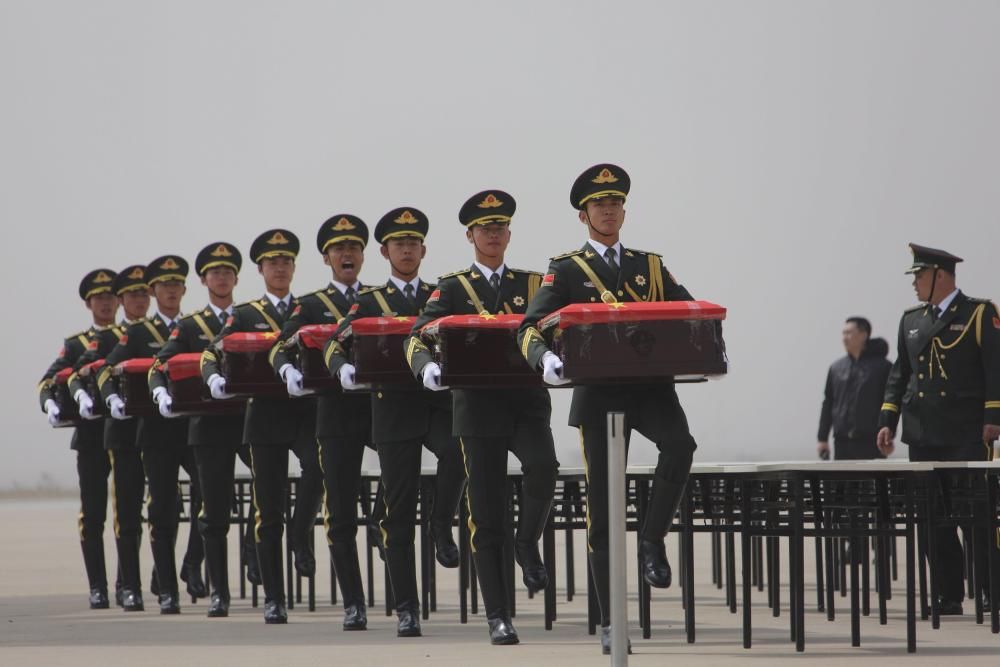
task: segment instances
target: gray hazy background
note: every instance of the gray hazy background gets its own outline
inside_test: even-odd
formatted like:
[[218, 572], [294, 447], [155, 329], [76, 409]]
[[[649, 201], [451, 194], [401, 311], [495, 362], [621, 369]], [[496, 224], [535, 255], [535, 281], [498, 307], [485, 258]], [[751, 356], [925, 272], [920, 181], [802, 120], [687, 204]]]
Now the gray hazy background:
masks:
[[[625, 166], [633, 178], [622, 242], [662, 253], [669, 269], [694, 295], [729, 307], [725, 333], [734, 372], [725, 381], [679, 388], [703, 460], [812, 459], [825, 368], [842, 352], [838, 333], [845, 316], [865, 314], [893, 346], [900, 312], [916, 301], [906, 275], [907, 240], [946, 248], [965, 258], [958, 283], [975, 297], [1000, 297], [996, 259], [1000, 237], [1000, 3], [967, 1], [579, 2], [67, 2], [4, 0], [0, 5], [0, 166], [4, 303], [1, 488], [50, 480], [69, 487], [76, 482], [68, 430], [51, 430], [38, 408], [35, 385], [67, 335], [87, 326], [88, 316], [75, 291], [83, 273], [98, 266], [120, 267], [170, 252], [193, 259], [200, 246], [229, 239], [246, 252], [256, 233], [286, 225], [304, 241], [295, 282], [297, 294], [324, 286], [330, 275], [313, 246], [316, 228], [334, 212], [356, 212], [372, 226], [385, 211], [400, 205], [419, 206], [431, 219], [425, 278], [467, 266], [472, 258], [456, 213], [466, 197], [483, 188], [503, 188], [518, 198], [508, 265], [544, 270], [549, 256], [581, 246], [586, 234], [568, 203], [569, 186], [583, 168], [604, 160]], [[553, 426], [563, 466], [581, 465], [576, 433], [565, 425], [569, 392], [553, 391]], [[366, 283], [384, 281], [388, 267], [373, 245], [361, 276]], [[250, 264], [236, 291], [241, 301], [260, 295], [263, 284]], [[192, 278], [185, 311], [204, 304], [204, 289]], [[652, 461], [654, 447], [640, 440], [630, 460]]]

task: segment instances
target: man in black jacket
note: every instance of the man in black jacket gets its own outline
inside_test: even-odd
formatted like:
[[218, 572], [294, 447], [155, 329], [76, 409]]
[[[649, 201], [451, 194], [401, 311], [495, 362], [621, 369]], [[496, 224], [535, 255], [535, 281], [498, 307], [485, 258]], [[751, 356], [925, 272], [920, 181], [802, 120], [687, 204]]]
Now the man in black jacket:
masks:
[[875, 444], [879, 414], [887, 378], [892, 365], [887, 359], [888, 345], [884, 339], [871, 337], [871, 323], [864, 317], [851, 317], [846, 320], [843, 330], [843, 342], [847, 354], [833, 363], [828, 371], [818, 433], [817, 451], [820, 458], [828, 459], [830, 455], [829, 436], [832, 427], [834, 437], [834, 458], [838, 460], [851, 460], [883, 458]]

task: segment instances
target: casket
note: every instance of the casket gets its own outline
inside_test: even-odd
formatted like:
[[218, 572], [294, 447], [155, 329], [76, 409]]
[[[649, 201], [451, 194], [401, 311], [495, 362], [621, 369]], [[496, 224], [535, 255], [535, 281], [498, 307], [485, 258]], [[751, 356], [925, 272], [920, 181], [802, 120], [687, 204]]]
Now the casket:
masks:
[[76, 426], [82, 423], [82, 418], [80, 418], [77, 404], [70, 394], [68, 384], [69, 377], [74, 372], [70, 366], [58, 372], [54, 377], [53, 381], [55, 388], [55, 395], [54, 399], [59, 409], [59, 419], [53, 426], [57, 428]]
[[93, 404], [93, 415], [96, 417], [105, 417], [109, 416], [109, 411], [104, 401], [101, 397], [97, 384], [97, 378], [101, 370], [105, 365], [105, 359], [99, 359], [81, 367], [78, 372], [86, 392]]
[[285, 386], [277, 376], [268, 359], [268, 355], [279, 335], [275, 332], [239, 332], [225, 336], [220, 343], [222, 353], [221, 366], [222, 374], [226, 381], [226, 391], [231, 394], [242, 396], [254, 396], [287, 397]]
[[706, 301], [667, 301], [669, 302], [583, 303], [571, 304], [542, 319], [538, 326], [550, 347], [563, 360], [563, 376], [577, 384], [630, 383], [661, 380], [696, 381], [726, 374], [728, 365], [722, 333], [722, 322], [727, 314], [725, 308]]
[[299, 366], [303, 376], [303, 388], [319, 392], [340, 391], [339, 381], [330, 375], [323, 359], [323, 352], [325, 344], [338, 328], [337, 324], [317, 324], [303, 326], [298, 330], [292, 340], [297, 349]]
[[452, 387], [474, 388], [522, 386], [543, 386], [541, 373], [531, 369], [518, 348], [516, 337], [523, 315], [505, 314], [482, 314], [478, 315], [452, 315], [441, 318], [426, 325], [420, 331], [421, 337], [431, 350], [442, 371], [441, 384]]
[[168, 389], [172, 399], [171, 410], [178, 415], [222, 415], [241, 414], [245, 408], [245, 400], [240, 398], [221, 400], [213, 400], [201, 376], [201, 353], [181, 353], [170, 358], [163, 366], [168, 382]]
[[148, 373], [154, 358], [135, 358], [118, 363], [113, 370], [113, 374], [118, 378], [119, 394], [125, 405], [124, 411], [125, 415], [133, 417], [146, 417], [157, 413], [157, 409], [151, 398], [148, 382]]
[[395, 317], [372, 317], [355, 319], [342, 333], [340, 341], [350, 345], [351, 362], [355, 369], [355, 382], [375, 388], [386, 388], [396, 390], [422, 389], [422, 384], [417, 381], [406, 361], [404, 351], [404, 341], [409, 335], [416, 320], [416, 317], [397, 316]]

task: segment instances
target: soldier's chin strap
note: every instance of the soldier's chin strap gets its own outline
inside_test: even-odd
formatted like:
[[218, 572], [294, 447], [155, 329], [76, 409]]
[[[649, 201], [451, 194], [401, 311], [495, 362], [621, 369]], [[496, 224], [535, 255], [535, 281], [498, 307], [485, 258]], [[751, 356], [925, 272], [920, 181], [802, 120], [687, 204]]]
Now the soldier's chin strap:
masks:
[[602, 236], [606, 237], [610, 237], [614, 236], [614, 233], [606, 233], [602, 232], [592, 225], [589, 214], [585, 207], [582, 211], [587, 221], [587, 223], [591, 230]]
[[928, 305], [931, 305], [933, 308], [933, 301], [934, 291], [936, 286], [937, 272], [938, 268], [935, 266], [933, 267], [932, 282], [928, 298]]

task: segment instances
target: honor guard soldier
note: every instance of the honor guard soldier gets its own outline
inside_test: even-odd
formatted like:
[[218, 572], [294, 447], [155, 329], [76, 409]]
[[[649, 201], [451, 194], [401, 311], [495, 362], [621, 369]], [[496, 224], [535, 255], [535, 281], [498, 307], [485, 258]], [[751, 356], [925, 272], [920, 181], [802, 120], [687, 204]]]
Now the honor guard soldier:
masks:
[[[103, 446], [103, 424], [101, 420], [85, 420], [74, 429], [70, 447], [76, 452], [80, 494], [79, 533], [83, 558], [89, 585], [89, 603], [91, 609], [107, 609], [109, 605], [103, 534], [106, 517], [110, 460]], [[40, 403], [52, 426], [60, 421], [60, 410], [56, 403], [53, 379], [61, 370], [74, 367], [90, 346], [96, 345], [100, 339], [109, 337], [116, 340], [114, 320], [119, 301], [111, 289], [116, 273], [109, 269], [96, 269], [85, 276], [79, 284], [79, 294], [91, 314], [93, 324], [85, 330], [65, 338], [58, 356], [45, 373], [38, 387]]]
[[[452, 398], [449, 392], [381, 391], [371, 394], [373, 437], [379, 456], [384, 493], [385, 516], [380, 523], [389, 573], [398, 617], [397, 636], [412, 637], [421, 635], [414, 542], [422, 449], [425, 445], [438, 459], [431, 529], [437, 560], [447, 568], [459, 567], [459, 551], [452, 537], [451, 527], [465, 484], [465, 473], [458, 439], [452, 435]], [[388, 212], [376, 225], [374, 237], [381, 245], [381, 254], [390, 262], [390, 278], [384, 285], [363, 290], [335, 335], [328, 341], [324, 354], [331, 374], [338, 376], [344, 389], [355, 389], [355, 370], [337, 337], [356, 319], [367, 317], [418, 317], [435, 286], [419, 279], [418, 272], [426, 250], [424, 243], [429, 225], [426, 217], [419, 209], [404, 207]]]
[[[533, 592], [545, 589], [549, 579], [537, 547], [551, 507], [558, 468], [550, 426], [551, 404], [546, 388], [489, 389], [453, 389], [453, 393], [453, 434], [460, 438], [467, 471], [472, 549], [493, 644], [516, 644], [519, 640], [510, 618], [503, 552], [506, 531], [507, 477], [507, 452], [512, 451], [522, 464], [523, 488], [515, 545], [515, 556], [522, 568], [524, 584]], [[541, 274], [505, 267], [504, 256], [511, 234], [509, 227], [516, 204], [511, 194], [498, 190], [487, 190], [472, 196], [462, 207], [458, 216], [474, 249], [475, 261], [469, 268], [441, 277], [405, 344], [405, 355], [416, 377], [429, 389], [441, 391], [440, 368], [419, 336], [420, 329], [429, 322], [451, 314], [521, 314], [540, 285]]]
[[[903, 419], [902, 439], [909, 447], [910, 461], [981, 461], [991, 459], [991, 443], [1000, 436], [1000, 313], [992, 302], [967, 296], [956, 287], [955, 264], [964, 260], [942, 250], [910, 244], [914, 260], [906, 273], [913, 275], [913, 286], [921, 305], [905, 310], [900, 322], [896, 358], [889, 376], [881, 412], [877, 446], [887, 456], [894, 450], [894, 436], [901, 412]], [[965, 560], [954, 526], [935, 529], [936, 568], [939, 614], [961, 615], [964, 595], [963, 574]], [[977, 572], [985, 573], [988, 550], [980, 539], [975, 559]], [[988, 609], [990, 603], [984, 581], [980, 581], [980, 593]]]
[[[603, 652], [610, 653], [607, 464], [606, 414], [610, 411], [625, 412], [626, 444], [633, 428], [655, 443], [659, 452], [651, 495], [639, 545], [642, 573], [649, 585], [666, 589], [671, 583], [671, 573], [663, 542], [683, 494], [696, 446], [672, 381], [609, 386], [590, 385], [574, 387], [568, 424], [580, 429], [588, 486], [587, 508], [590, 562], [601, 611]], [[691, 296], [662, 265], [660, 255], [623, 247], [619, 238], [625, 215], [624, 205], [631, 179], [623, 169], [613, 164], [598, 164], [586, 170], [572, 185], [570, 199], [581, 223], [587, 226], [589, 238], [581, 249], [553, 258], [541, 288], [532, 301], [519, 331], [519, 344], [530, 366], [544, 371], [545, 382], [555, 385], [566, 382], [561, 375], [562, 361], [548, 349], [536, 326], [541, 318], [571, 303], [692, 300]]]
[[[180, 612], [176, 562], [174, 553], [178, 527], [178, 473], [182, 466], [192, 480], [198, 479], [192, 450], [187, 446], [188, 419], [166, 419], [158, 414], [139, 418], [136, 430], [136, 445], [140, 453], [148, 484], [147, 518], [150, 530], [150, 542], [155, 568], [154, 581], [161, 614], [175, 614]], [[116, 364], [131, 359], [152, 357], [159, 352], [177, 325], [188, 269], [187, 261], [175, 255], [165, 255], [154, 260], [146, 267], [145, 280], [156, 302], [156, 313], [129, 326], [125, 335], [108, 356], [98, 376], [98, 386], [113, 418], [127, 420], [118, 380], [112, 372]], [[187, 583], [187, 592], [194, 598], [207, 596], [205, 585], [200, 573], [204, 552], [203, 543], [193, 523], [180, 577]], [[197, 482], [190, 486], [192, 515], [196, 515], [201, 506], [200, 493]]]
[[[365, 630], [367, 626], [366, 606], [356, 542], [361, 463], [365, 447], [371, 445], [371, 405], [368, 395], [333, 392], [320, 395], [318, 399], [314, 442], [318, 442], [326, 505], [325, 528], [331, 557], [342, 594], [345, 612], [343, 630]], [[272, 364], [292, 396], [304, 396], [301, 372], [295, 365], [289, 341], [302, 326], [318, 324], [338, 324], [353, 305], [362, 286], [358, 279], [364, 260], [364, 249], [369, 237], [367, 226], [358, 216], [342, 214], [333, 216], [322, 225], [317, 234], [317, 249], [332, 272], [332, 282], [325, 288], [301, 297], [282, 329], [279, 339], [272, 352]]]
[[[192, 485], [198, 484], [203, 502], [197, 522], [204, 545], [211, 589], [208, 617], [227, 617], [230, 603], [227, 544], [233, 496], [234, 468], [237, 453], [250, 467], [249, 450], [242, 445], [244, 413], [221, 415], [203, 414], [190, 417], [187, 440], [192, 449], [198, 475], [192, 478]], [[174, 416], [164, 365], [177, 354], [203, 352], [222, 329], [233, 311], [233, 291], [237, 283], [242, 261], [241, 253], [233, 244], [216, 241], [202, 249], [197, 256], [195, 264], [196, 273], [208, 291], [209, 303], [201, 310], [179, 319], [169, 338], [157, 354], [149, 375], [149, 386], [160, 413], [165, 419]], [[254, 567], [256, 571], [256, 549], [252, 541], [252, 533], [248, 530]]]
[[[114, 521], [119, 575], [122, 590], [116, 592], [116, 598], [126, 612], [144, 611], [140, 580], [140, 547], [142, 528], [142, 505], [145, 488], [145, 479], [140, 453], [136, 445], [136, 420], [120, 420], [104, 418], [103, 443], [111, 464]], [[96, 347], [92, 345], [76, 364], [77, 370], [70, 379], [70, 392], [78, 404], [80, 415], [86, 419], [93, 417], [94, 405], [84, 387], [83, 374], [89, 372], [88, 364], [106, 358], [115, 349], [130, 326], [144, 320], [150, 303], [149, 289], [144, 276], [145, 268], [141, 265], [130, 265], [117, 274], [112, 283], [112, 290], [123, 308], [123, 321], [107, 335], [101, 337]]]
[[[301, 473], [292, 523], [292, 539], [301, 574], [303, 559], [315, 563], [308, 546], [308, 535], [312, 530], [320, 501], [322, 479], [314, 441], [315, 402], [276, 397], [255, 396], [248, 400], [242, 442], [249, 445], [251, 453], [255, 512], [255, 539], [265, 597], [264, 619], [267, 624], [287, 624], [287, 614], [283, 570], [282, 542], [289, 449], [299, 457]], [[259, 235], [251, 245], [250, 256], [264, 279], [266, 293], [261, 298], [235, 306], [232, 315], [202, 356], [202, 376], [215, 399], [232, 398], [226, 391], [226, 380], [221, 374], [221, 341], [230, 334], [241, 332], [269, 333], [277, 337], [285, 321], [298, 302], [290, 292], [300, 240], [289, 230], [273, 229]]]

